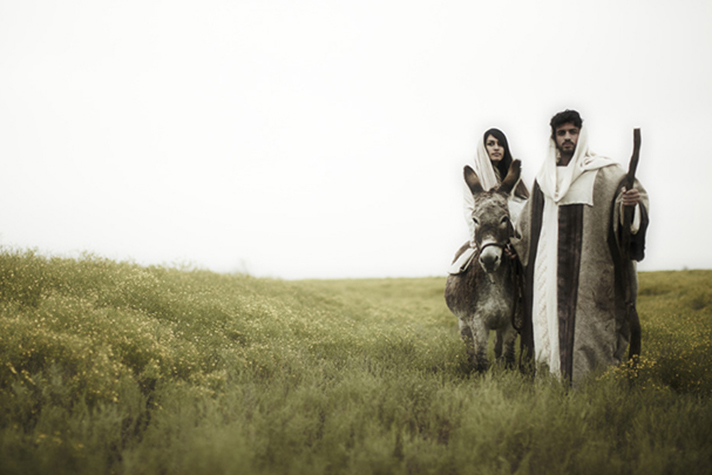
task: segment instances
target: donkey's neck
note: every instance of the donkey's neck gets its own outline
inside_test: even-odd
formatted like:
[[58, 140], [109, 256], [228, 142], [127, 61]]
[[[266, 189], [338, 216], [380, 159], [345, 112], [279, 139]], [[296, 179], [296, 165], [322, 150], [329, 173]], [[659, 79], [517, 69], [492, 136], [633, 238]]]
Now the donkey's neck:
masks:
[[487, 280], [494, 284], [500, 285], [505, 283], [510, 275], [509, 271], [511, 267], [511, 263], [509, 258], [503, 255], [501, 263], [495, 271], [488, 273], [484, 273]]

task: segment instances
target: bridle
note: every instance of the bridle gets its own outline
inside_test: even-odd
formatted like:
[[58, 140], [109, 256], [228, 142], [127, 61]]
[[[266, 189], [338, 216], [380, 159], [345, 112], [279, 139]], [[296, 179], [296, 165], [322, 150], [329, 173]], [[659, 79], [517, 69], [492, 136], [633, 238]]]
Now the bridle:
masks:
[[482, 246], [478, 246], [479, 253], [482, 253], [487, 247], [491, 247], [492, 246], [497, 247], [503, 250], [509, 245], [509, 241], [506, 242], [508, 243], [503, 244], [493, 241], [489, 241]]
[[509, 240], [507, 240], [504, 244], [499, 242], [491, 241], [486, 242], [485, 244], [481, 246], [477, 246], [479, 254], [481, 254], [486, 248], [491, 247], [497, 247], [501, 249], [503, 251], [511, 245]]

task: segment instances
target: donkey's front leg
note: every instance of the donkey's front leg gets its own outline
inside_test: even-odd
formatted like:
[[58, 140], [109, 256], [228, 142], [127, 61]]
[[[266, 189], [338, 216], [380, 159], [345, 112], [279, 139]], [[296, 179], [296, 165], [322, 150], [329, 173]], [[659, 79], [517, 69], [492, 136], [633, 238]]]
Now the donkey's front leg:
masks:
[[[505, 329], [497, 330], [495, 354], [498, 361], [504, 360], [507, 368], [513, 368], [515, 361], [515, 343], [517, 332], [510, 323]], [[504, 346], [504, 353], [502, 356], [502, 346]]]
[[489, 363], [487, 357], [487, 348], [488, 344], [489, 330], [485, 325], [481, 318], [480, 319], [476, 314], [471, 323], [472, 334], [474, 341], [474, 364], [477, 371], [482, 372], [488, 369]]
[[474, 366], [476, 364], [475, 347], [473, 335], [472, 330], [470, 325], [462, 319], [458, 318], [459, 327], [460, 333], [461, 338], [465, 345], [468, 359], [469, 363]]

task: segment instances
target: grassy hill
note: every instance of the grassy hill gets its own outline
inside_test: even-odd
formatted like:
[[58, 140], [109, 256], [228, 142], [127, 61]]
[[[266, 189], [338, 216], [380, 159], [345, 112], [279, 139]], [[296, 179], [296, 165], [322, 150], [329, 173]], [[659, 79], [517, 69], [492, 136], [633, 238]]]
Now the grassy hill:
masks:
[[0, 474], [52, 473], [183, 474], [351, 473], [356, 474], [582, 473], [601, 474], [709, 473], [712, 466], [712, 271], [642, 273], [639, 306], [643, 330], [643, 357], [638, 369], [614, 368], [572, 392], [548, 376], [531, 379], [496, 366], [483, 376], [469, 370], [454, 318], [443, 302], [444, 278], [288, 282], [196, 270], [146, 267], [88, 256], [78, 260], [40, 257], [32, 252], [2, 251], [0, 255]]

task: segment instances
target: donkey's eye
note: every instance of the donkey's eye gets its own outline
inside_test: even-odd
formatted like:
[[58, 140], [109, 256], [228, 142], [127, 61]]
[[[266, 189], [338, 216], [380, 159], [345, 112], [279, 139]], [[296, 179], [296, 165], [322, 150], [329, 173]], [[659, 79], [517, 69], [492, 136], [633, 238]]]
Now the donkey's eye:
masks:
[[509, 217], [505, 216], [501, 218], [500, 224], [505, 224], [509, 222]]
[[479, 225], [479, 221], [478, 219], [473, 217], [474, 224], [477, 226]]

